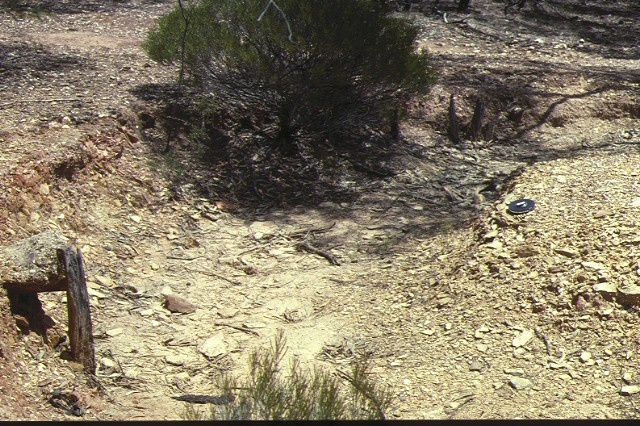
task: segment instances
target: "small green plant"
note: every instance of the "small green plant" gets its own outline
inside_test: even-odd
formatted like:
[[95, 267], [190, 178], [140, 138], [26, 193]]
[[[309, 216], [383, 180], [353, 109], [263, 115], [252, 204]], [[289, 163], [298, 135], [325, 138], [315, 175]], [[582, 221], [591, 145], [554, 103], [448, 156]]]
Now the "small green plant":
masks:
[[[309, 371], [302, 370], [298, 360], [294, 358], [287, 375], [282, 373], [280, 365], [286, 352], [286, 342], [283, 332], [279, 331], [270, 350], [258, 350], [252, 353], [249, 360], [249, 375], [243, 382], [229, 375], [219, 377], [217, 385], [230, 403], [222, 405], [211, 405], [211, 420], [322, 420], [385, 419], [385, 410], [391, 399], [391, 393], [386, 389], [380, 389], [370, 378], [369, 365], [366, 360], [360, 360], [355, 363], [350, 374], [340, 371], [337, 376], [319, 368]], [[184, 417], [191, 420], [202, 419], [202, 413], [188, 407]]]

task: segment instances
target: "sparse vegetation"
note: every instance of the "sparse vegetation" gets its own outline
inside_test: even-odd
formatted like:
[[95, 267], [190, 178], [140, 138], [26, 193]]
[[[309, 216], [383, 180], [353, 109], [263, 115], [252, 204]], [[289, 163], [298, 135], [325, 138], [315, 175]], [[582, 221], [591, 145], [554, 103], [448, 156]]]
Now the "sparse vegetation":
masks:
[[[339, 377], [317, 367], [311, 373], [303, 370], [297, 358], [293, 358], [288, 374], [282, 374], [281, 366], [286, 350], [286, 340], [281, 330], [274, 340], [272, 347], [268, 350], [256, 351], [251, 354], [249, 361], [249, 374], [245, 381], [225, 374], [220, 377], [217, 384], [229, 403], [221, 405], [211, 405], [210, 419], [221, 420], [315, 420], [384, 419], [386, 408], [390, 401], [390, 391], [381, 389], [370, 379], [368, 362], [364, 358], [356, 361], [350, 374], [342, 372], [338, 373], [343, 381]], [[188, 405], [184, 417], [189, 420], [202, 420], [206, 416]]]

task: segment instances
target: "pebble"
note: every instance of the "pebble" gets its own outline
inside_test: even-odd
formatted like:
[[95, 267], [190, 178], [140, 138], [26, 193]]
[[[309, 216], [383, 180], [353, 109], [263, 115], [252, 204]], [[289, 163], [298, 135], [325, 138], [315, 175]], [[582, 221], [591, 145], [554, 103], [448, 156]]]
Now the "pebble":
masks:
[[219, 332], [207, 338], [198, 348], [198, 351], [210, 359], [214, 359], [227, 353], [228, 347], [224, 339], [224, 336], [222, 332]]
[[113, 337], [117, 336], [123, 333], [124, 330], [121, 328], [114, 328], [116, 329], [112, 329], [108, 330], [105, 332], [108, 336]]
[[497, 250], [501, 250], [503, 247], [504, 246], [503, 243], [498, 240], [494, 240], [490, 242], [483, 245], [485, 247]]
[[612, 214], [610, 212], [606, 210], [598, 210], [600, 211], [596, 211], [593, 215], [593, 217], [597, 219], [606, 217]]
[[169, 364], [177, 366], [180, 366], [184, 364], [184, 359], [182, 356], [178, 355], [168, 355], [165, 357], [165, 361]]
[[187, 300], [178, 296], [172, 295], [166, 295], [164, 307], [168, 310], [173, 313], [190, 313], [195, 312], [196, 306]]
[[635, 394], [640, 392], [640, 386], [636, 385], [629, 385], [627, 386], [623, 386], [619, 392], [623, 395], [630, 395]]
[[453, 299], [450, 297], [444, 297], [440, 299], [438, 299], [438, 307], [440, 307], [448, 305]]
[[94, 277], [97, 282], [102, 285], [110, 288], [115, 287], [115, 282], [109, 277], [107, 276], [97, 275]]
[[509, 378], [510, 385], [511, 385], [514, 389], [519, 390], [525, 389], [531, 387], [533, 383], [528, 379], [516, 376], [513, 376]]
[[87, 288], [87, 291], [88, 295], [93, 296], [99, 299], [102, 299], [107, 297], [106, 295], [92, 288]]
[[484, 363], [477, 358], [474, 358], [471, 363], [469, 367], [469, 370], [472, 371], [482, 371], [484, 367]]
[[592, 355], [591, 353], [587, 351], [583, 351], [580, 356], [581, 361], [586, 363], [588, 361], [592, 359]]
[[570, 248], [557, 248], [553, 250], [555, 251], [555, 253], [571, 258], [574, 258], [579, 257], [579, 253], [577, 251]]
[[617, 293], [617, 286], [618, 285], [607, 282], [603, 282], [605, 283], [599, 283], [592, 286], [593, 290], [597, 292], [613, 293]]
[[45, 195], [45, 196], [50, 194], [50, 189], [48, 184], [44, 183], [39, 186], [39, 192], [41, 195]]
[[224, 319], [232, 318], [232, 317], [236, 316], [239, 311], [238, 309], [230, 307], [223, 307], [218, 310], [217, 313], [218, 316]]
[[582, 266], [588, 271], [598, 271], [606, 269], [606, 265], [605, 267], [602, 263], [586, 261], [581, 263]]
[[475, 331], [474, 336], [477, 339], [481, 339], [484, 337], [484, 333], [486, 333], [490, 331], [488, 327], [486, 325], [482, 325], [480, 328]]
[[527, 329], [525, 329], [514, 338], [512, 342], [512, 346], [517, 348], [525, 345], [532, 339], [534, 334], [531, 330]]
[[625, 383], [630, 384], [632, 380], [632, 374], [629, 372], [627, 372], [623, 374], [622, 379]]

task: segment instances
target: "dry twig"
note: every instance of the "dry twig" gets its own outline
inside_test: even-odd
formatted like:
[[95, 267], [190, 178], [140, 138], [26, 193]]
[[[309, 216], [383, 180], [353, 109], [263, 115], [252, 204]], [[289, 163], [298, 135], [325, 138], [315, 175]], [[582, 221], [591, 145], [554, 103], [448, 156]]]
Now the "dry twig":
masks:
[[296, 243], [296, 248], [300, 250], [304, 250], [314, 254], [316, 254], [328, 260], [330, 264], [336, 266], [340, 266], [339, 262], [338, 262], [334, 256], [327, 252], [316, 248], [307, 243], [303, 241], [297, 244]]

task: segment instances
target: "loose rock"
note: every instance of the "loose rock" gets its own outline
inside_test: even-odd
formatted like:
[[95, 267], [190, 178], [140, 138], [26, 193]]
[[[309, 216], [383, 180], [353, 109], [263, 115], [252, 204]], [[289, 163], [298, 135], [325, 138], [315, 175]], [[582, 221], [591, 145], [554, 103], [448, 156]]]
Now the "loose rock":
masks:
[[531, 330], [527, 329], [524, 329], [519, 335], [514, 338], [512, 342], [512, 346], [517, 348], [525, 345], [532, 339], [534, 334]]
[[627, 386], [623, 386], [619, 392], [623, 395], [629, 395], [636, 394], [640, 392], [640, 386], [636, 385], [629, 385]]
[[570, 248], [557, 248], [553, 250], [555, 251], [555, 253], [571, 258], [574, 258], [579, 257], [579, 253], [575, 250]]
[[471, 363], [469, 367], [469, 370], [472, 371], [482, 371], [484, 367], [484, 363], [477, 358], [474, 358]]
[[228, 346], [225, 341], [224, 336], [222, 332], [218, 332], [218, 333], [210, 337], [206, 340], [198, 347], [198, 351], [199, 351], [209, 359], [214, 359], [226, 354], [228, 351]]
[[178, 296], [173, 295], [169, 294], [170, 295], [165, 295], [165, 308], [171, 312], [176, 313], [191, 313], [196, 311], [196, 306], [187, 300]]
[[513, 376], [509, 378], [510, 385], [511, 385], [514, 389], [519, 390], [525, 389], [531, 387], [533, 383], [528, 379], [522, 377], [514, 376]]

